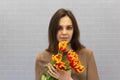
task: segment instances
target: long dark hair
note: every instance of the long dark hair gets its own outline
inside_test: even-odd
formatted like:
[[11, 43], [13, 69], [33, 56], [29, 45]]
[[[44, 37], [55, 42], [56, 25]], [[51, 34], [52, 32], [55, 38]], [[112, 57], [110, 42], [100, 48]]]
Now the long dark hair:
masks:
[[45, 49], [48, 51], [52, 53], [57, 53], [58, 49], [58, 44], [57, 35], [59, 23], [59, 20], [63, 17], [67, 15], [72, 21], [73, 27], [74, 29], [72, 38], [70, 42], [71, 44], [72, 49], [75, 51], [77, 51], [85, 47], [80, 43], [79, 39], [80, 35], [80, 33], [78, 27], [77, 21], [76, 20], [73, 14], [70, 10], [67, 10], [62, 8], [58, 10], [57, 10], [53, 16], [52, 17], [49, 24], [48, 35], [49, 44], [48, 49]]

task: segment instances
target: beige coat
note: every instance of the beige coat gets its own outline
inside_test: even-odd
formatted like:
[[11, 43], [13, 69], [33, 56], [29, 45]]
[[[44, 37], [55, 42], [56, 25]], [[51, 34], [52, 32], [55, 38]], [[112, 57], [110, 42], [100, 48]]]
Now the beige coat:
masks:
[[[72, 71], [72, 75], [71, 73], [73, 80], [99, 80], [97, 69], [93, 53], [92, 51], [86, 48], [83, 49], [76, 53], [78, 53], [79, 60], [80, 60], [82, 65], [86, 67], [84, 68], [86, 68], [84, 72], [80, 73], [76, 73], [73, 69]], [[36, 79], [36, 80], [40, 80], [41, 75], [46, 72], [45, 65], [46, 64], [50, 62], [51, 60], [51, 55], [53, 55], [46, 51], [41, 52], [43, 53], [38, 54], [36, 58], [35, 71], [36, 75], [35, 73]]]

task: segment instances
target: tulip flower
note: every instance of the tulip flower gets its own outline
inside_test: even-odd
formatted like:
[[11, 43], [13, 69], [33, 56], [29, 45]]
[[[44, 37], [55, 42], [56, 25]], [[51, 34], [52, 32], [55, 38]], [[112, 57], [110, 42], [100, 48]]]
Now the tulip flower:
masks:
[[56, 62], [56, 63], [61, 61], [62, 59], [62, 55], [60, 54], [55, 54], [57, 55], [52, 55], [52, 61]]
[[[77, 72], [79, 73], [84, 71], [85, 69], [85, 67], [81, 65], [81, 63], [79, 59], [78, 60], [78, 55], [75, 51], [71, 50], [68, 51], [67, 56], [67, 61], [64, 61], [62, 60], [63, 54], [66, 50], [67, 48], [67, 42], [65, 41], [61, 41], [60, 43], [59, 41], [58, 48], [58, 53], [56, 55], [52, 55], [52, 62], [51, 63], [57, 70], [62, 71], [66, 71], [71, 69], [72, 68]], [[57, 79], [53, 77], [48, 73], [45, 74], [47, 75], [42, 75], [42, 76], [41, 80], [45, 79], [50, 80], [57, 80]]]
[[58, 47], [61, 52], [65, 52], [67, 47], [67, 42], [65, 41], [61, 41], [63, 42], [59, 42]]
[[61, 71], [65, 71], [66, 69], [65, 63], [61, 61], [61, 62], [56, 63], [55, 68], [56, 66], [56, 69]]

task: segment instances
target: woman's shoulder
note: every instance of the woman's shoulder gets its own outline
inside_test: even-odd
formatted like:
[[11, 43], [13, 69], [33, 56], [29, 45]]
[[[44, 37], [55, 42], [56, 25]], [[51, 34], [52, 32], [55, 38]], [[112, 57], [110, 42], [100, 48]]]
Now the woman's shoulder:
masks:
[[84, 55], [88, 55], [89, 56], [93, 54], [93, 51], [91, 49], [87, 48], [84, 48], [80, 50], [80, 54]]
[[41, 52], [36, 56], [36, 60], [39, 60], [47, 58], [51, 55], [48, 51], [45, 50]]

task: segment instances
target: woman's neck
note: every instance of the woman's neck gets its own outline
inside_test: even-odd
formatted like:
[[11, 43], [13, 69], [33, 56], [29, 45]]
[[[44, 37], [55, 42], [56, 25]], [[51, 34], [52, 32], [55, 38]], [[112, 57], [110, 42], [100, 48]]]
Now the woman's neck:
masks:
[[70, 42], [69, 44], [68, 42], [67, 49], [66, 51], [68, 51], [72, 49], [71, 46]]

